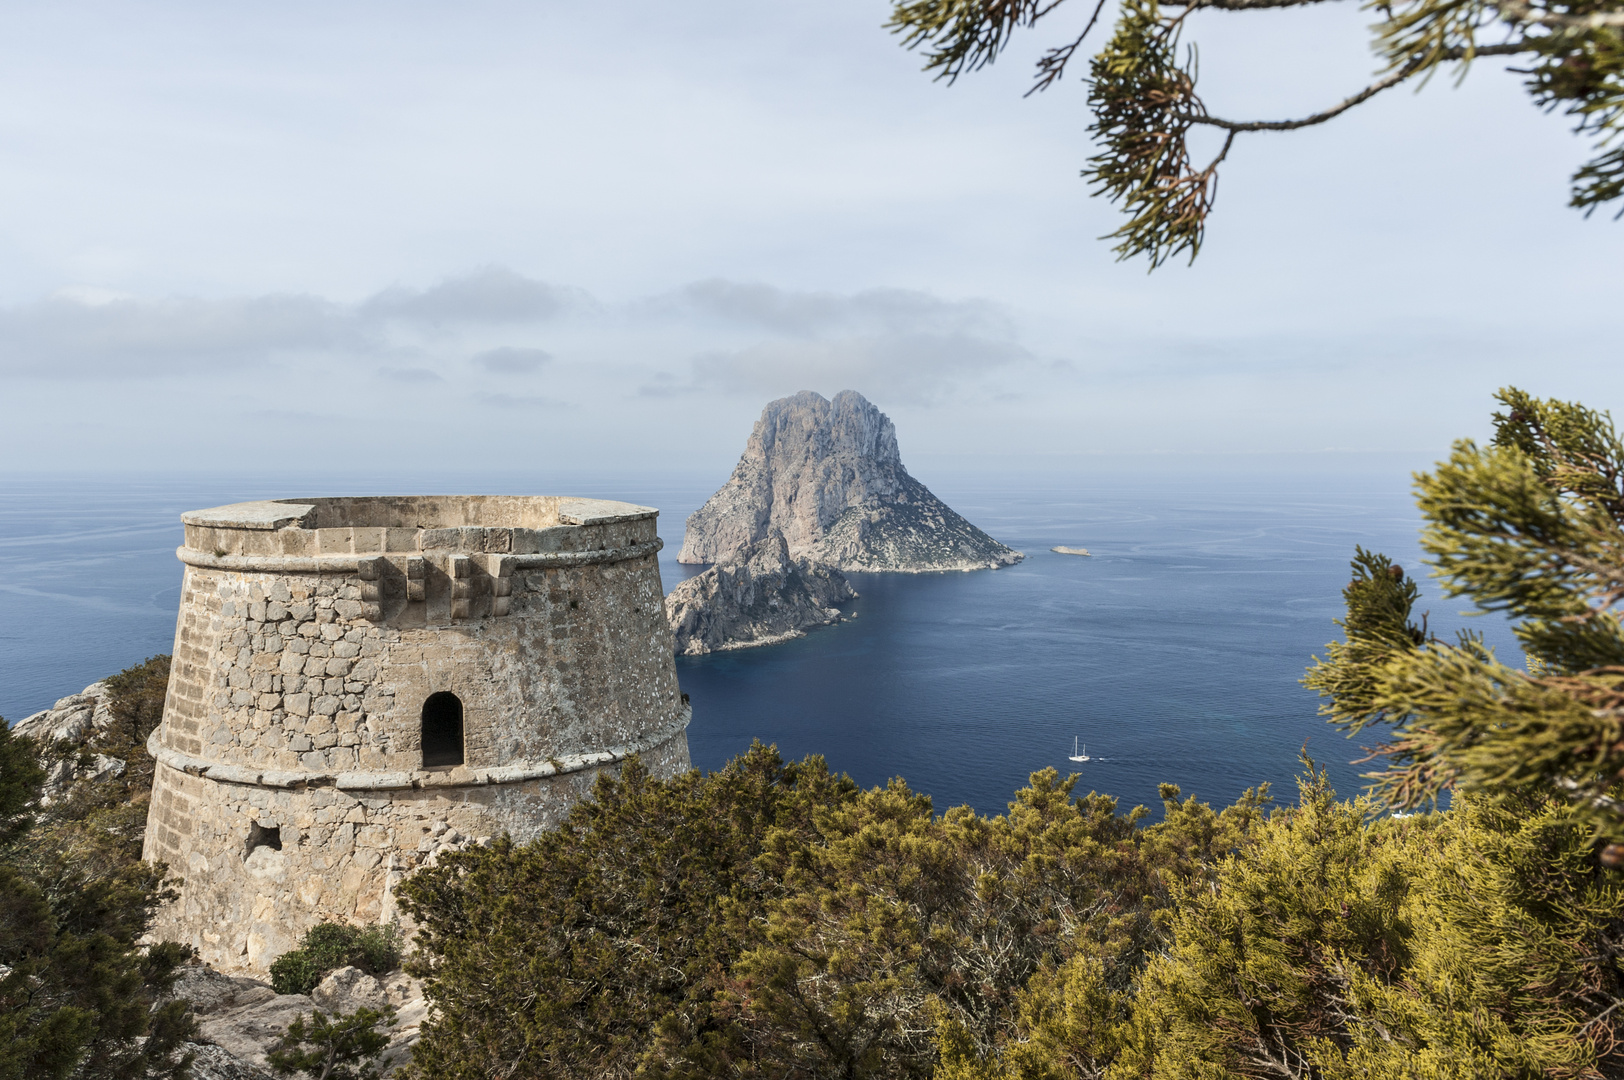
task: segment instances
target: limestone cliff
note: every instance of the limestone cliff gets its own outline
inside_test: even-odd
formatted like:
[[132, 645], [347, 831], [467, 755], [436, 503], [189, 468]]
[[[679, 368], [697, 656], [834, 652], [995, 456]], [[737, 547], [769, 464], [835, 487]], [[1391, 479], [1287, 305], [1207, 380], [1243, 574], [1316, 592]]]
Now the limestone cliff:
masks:
[[775, 532], [675, 587], [665, 601], [676, 653], [694, 655], [720, 650], [770, 644], [802, 635], [806, 628], [835, 622], [842, 616], [835, 604], [857, 597], [840, 571], [806, 560], [791, 557], [784, 535]]
[[941, 502], [902, 466], [893, 422], [859, 394], [847, 389], [830, 401], [808, 390], [770, 403], [764, 410], [729, 481], [688, 519], [680, 561], [690, 563], [722, 562], [777, 530], [784, 535], [790, 554], [846, 570], [919, 572], [992, 568], [1020, 562], [1024, 555], [999, 543]]
[[49, 709], [38, 712], [16, 723], [12, 729], [13, 735], [33, 738], [39, 747], [41, 764], [47, 770], [40, 800], [41, 806], [49, 806], [58, 801], [79, 781], [92, 781], [123, 776], [127, 766], [126, 760], [89, 751], [88, 747], [115, 723], [110, 708], [110, 693], [106, 681], [97, 681], [79, 693], [60, 699]]

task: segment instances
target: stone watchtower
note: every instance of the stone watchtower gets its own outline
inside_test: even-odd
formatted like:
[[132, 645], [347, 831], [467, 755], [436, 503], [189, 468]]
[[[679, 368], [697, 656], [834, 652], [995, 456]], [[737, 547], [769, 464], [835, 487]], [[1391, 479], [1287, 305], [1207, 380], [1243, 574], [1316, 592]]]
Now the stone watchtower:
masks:
[[162, 722], [148, 743], [157, 764], [143, 853], [184, 878], [180, 899], [160, 912], [155, 933], [194, 945], [216, 967], [263, 969], [318, 922], [386, 920], [393, 912], [391, 886], [448, 839], [512, 834], [520, 842], [557, 823], [601, 771], [637, 752], [657, 776], [674, 775], [690, 766], [685, 731], [690, 715], [678, 688], [657, 563], [656, 510], [629, 504], [570, 498], [469, 496], [317, 499], [243, 503], [185, 514], [184, 576], [169, 689]]

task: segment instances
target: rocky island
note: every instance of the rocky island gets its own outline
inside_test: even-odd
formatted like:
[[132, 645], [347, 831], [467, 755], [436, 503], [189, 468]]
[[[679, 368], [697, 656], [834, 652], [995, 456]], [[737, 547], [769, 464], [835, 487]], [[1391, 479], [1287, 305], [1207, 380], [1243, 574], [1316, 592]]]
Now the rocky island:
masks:
[[1001, 544], [940, 501], [902, 466], [893, 422], [856, 391], [845, 390], [829, 400], [809, 390], [767, 404], [729, 481], [688, 519], [680, 563], [719, 563], [732, 559], [776, 531], [783, 535], [790, 555], [847, 571], [880, 572], [968, 571], [1006, 566], [1021, 561], [1023, 554]]
[[842, 616], [837, 604], [858, 596], [840, 571], [790, 554], [784, 535], [776, 530], [763, 539], [676, 586], [665, 600], [677, 654], [697, 655], [719, 650], [770, 644], [803, 635], [805, 628], [837, 622]]

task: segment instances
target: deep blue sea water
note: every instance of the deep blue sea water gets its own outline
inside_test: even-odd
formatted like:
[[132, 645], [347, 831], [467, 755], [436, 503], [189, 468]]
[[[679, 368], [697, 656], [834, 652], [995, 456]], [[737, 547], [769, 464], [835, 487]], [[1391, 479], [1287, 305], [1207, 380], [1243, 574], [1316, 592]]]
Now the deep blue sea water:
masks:
[[[951, 506], [1029, 557], [1021, 565], [993, 572], [916, 575], [854, 575], [856, 618], [782, 645], [678, 660], [679, 676], [695, 707], [689, 739], [695, 765], [714, 769], [759, 738], [792, 757], [818, 752], [867, 787], [900, 775], [944, 808], [965, 803], [996, 814], [1035, 769], [1081, 770], [1080, 785], [1155, 807], [1157, 783], [1170, 780], [1204, 799], [1223, 803], [1262, 780], [1288, 798], [1303, 742], [1345, 794], [1358, 790], [1358, 749], [1316, 717], [1316, 698], [1297, 682], [1312, 655], [1332, 639], [1354, 544], [1377, 548], [1420, 570], [1417, 520], [1403, 467], [1057, 469], [1012, 479], [987, 472], [922, 476]], [[181, 511], [251, 498], [435, 490], [574, 493], [632, 500], [660, 507], [666, 588], [697, 569], [675, 563], [684, 518], [720, 484], [722, 476], [539, 475], [327, 478], [0, 478], [0, 714], [13, 721], [172, 644], [181, 568], [175, 557]], [[1428, 590], [1434, 629], [1460, 626], [1459, 607]], [[1475, 621], [1502, 652], [1516, 653], [1503, 623]], [[1095, 759], [1079, 767], [1066, 761], [1075, 735]], [[1051, 553], [1057, 543], [1087, 547], [1088, 558]]]

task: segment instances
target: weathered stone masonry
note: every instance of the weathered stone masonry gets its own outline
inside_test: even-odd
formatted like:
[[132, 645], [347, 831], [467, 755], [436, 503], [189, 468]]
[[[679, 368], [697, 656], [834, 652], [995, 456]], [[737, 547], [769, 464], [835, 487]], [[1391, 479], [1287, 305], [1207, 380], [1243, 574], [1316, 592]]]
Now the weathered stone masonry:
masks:
[[[658, 776], [687, 769], [687, 709], [678, 690], [656, 559], [655, 510], [621, 503], [547, 497], [421, 497], [245, 503], [183, 515], [185, 572], [165, 717], [149, 744], [158, 762], [143, 854], [184, 877], [180, 899], [160, 913], [156, 933], [196, 945], [216, 967], [263, 969], [321, 920], [369, 922], [393, 917], [392, 886], [437, 850], [508, 832], [521, 841], [556, 823], [604, 769], [637, 752]], [[456, 758], [457, 733], [429, 697], [448, 692], [461, 704], [460, 764], [424, 766], [424, 724], [433, 724]]]

